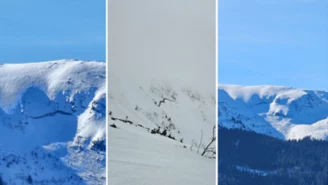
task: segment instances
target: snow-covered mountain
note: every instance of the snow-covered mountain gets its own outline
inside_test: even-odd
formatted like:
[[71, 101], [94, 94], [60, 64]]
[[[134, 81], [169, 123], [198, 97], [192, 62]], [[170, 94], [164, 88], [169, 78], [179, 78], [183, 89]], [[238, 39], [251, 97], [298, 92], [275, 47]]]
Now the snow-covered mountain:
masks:
[[295, 89], [290, 87], [278, 86], [250, 86], [228, 85], [218, 85], [219, 121], [219, 125], [228, 128], [239, 128], [265, 134], [282, 139], [301, 139], [308, 136], [318, 139], [328, 139], [328, 92], [322, 91]]
[[[203, 147], [210, 143], [213, 133], [213, 126], [215, 126], [215, 87], [213, 87], [213, 93], [195, 88], [191, 84], [183, 82], [178, 79], [173, 80], [168, 77], [164, 80], [155, 77], [151, 79], [147, 79], [135, 77], [130, 79], [128, 83], [120, 82], [122, 76], [110, 70], [109, 87], [108, 95], [109, 117], [108, 145], [109, 161], [108, 165], [109, 174], [108, 179], [110, 183], [118, 185], [122, 184], [155, 184], [159, 185], [170, 184], [189, 184], [193, 185], [204, 184], [215, 184], [215, 159], [211, 153], [201, 156], [203, 151]], [[214, 141], [210, 147], [215, 147]]]
[[79, 184], [104, 184], [106, 176], [105, 140], [106, 132], [105, 126], [106, 110], [106, 72], [105, 63], [93, 61], [61, 60], [48, 62], [17, 64], [1, 64], [0, 69], [0, 177], [0, 183], [9, 185], [24, 184]]

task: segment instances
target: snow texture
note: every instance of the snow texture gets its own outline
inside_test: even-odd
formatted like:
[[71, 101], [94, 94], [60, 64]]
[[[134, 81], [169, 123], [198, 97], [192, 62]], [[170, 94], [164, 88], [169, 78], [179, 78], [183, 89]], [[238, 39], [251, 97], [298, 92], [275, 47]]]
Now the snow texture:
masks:
[[219, 120], [219, 125], [229, 128], [240, 128], [253, 131], [282, 139], [301, 139], [307, 136], [318, 139], [328, 139], [328, 92], [310, 90], [296, 89], [289, 87], [264, 85], [266, 86], [250, 86], [228, 85], [218, 85]]
[[[185, 183], [192, 184], [215, 184], [215, 159], [208, 159], [212, 155], [204, 156], [200, 155], [203, 150], [203, 146], [210, 142], [212, 136], [212, 129], [215, 124], [215, 94], [200, 94], [196, 89], [180, 83], [176, 80], [172, 85], [168, 82], [154, 80], [150, 82], [141, 81], [137, 84], [133, 83], [113, 83], [110, 87], [108, 104], [110, 113], [109, 122], [110, 125], [108, 133], [109, 172], [108, 179], [111, 184], [128, 184], [132, 182], [137, 185], [142, 184], [180, 184]], [[197, 145], [201, 143], [198, 155], [197, 153]], [[159, 132], [151, 133], [158, 129]], [[211, 145], [215, 148], [215, 142]], [[109, 76], [113, 77], [113, 73]], [[162, 134], [166, 131], [166, 135]]]
[[12, 185], [21, 184], [91, 184], [105, 184], [105, 151], [101, 141], [105, 141], [106, 94], [105, 87], [105, 63], [93, 61], [60, 60], [47, 62], [18, 64], [1, 64], [0, 69], [0, 175], [4, 183]]

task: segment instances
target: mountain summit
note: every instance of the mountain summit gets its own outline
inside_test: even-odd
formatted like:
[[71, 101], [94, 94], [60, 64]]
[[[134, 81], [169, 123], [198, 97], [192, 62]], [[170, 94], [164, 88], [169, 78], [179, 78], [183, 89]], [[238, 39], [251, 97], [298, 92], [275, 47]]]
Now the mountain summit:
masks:
[[46, 62], [18, 64], [1, 64], [0, 69], [0, 164], [1, 182], [12, 185], [21, 184], [105, 184], [105, 168], [105, 147], [106, 90], [105, 63], [93, 61], [65, 60]]
[[279, 86], [272, 86], [268, 85], [264, 86], [250, 86], [228, 85], [218, 85], [218, 103], [219, 125], [228, 128], [237, 128], [264, 134], [285, 140], [297, 139], [301, 139], [307, 136], [317, 139], [328, 140], [328, 92], [320, 91], [297, 89], [289, 87]]

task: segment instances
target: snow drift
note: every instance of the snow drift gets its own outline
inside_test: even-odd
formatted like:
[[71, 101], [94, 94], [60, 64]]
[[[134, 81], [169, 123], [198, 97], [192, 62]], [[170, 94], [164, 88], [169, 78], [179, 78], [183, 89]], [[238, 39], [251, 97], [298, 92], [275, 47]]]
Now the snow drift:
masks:
[[105, 172], [105, 130], [105, 99], [105, 63], [92, 61], [64, 60], [46, 62], [18, 64], [1, 64], [0, 69], [0, 157], [0, 173], [2, 181], [8, 184], [46, 184], [104, 184]]

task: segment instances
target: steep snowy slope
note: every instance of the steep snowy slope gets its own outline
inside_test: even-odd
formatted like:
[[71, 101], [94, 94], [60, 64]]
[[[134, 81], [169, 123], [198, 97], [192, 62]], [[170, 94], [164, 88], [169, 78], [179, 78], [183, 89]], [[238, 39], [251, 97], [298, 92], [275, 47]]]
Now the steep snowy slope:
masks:
[[[173, 184], [189, 184], [193, 185], [202, 184], [215, 184], [215, 160], [204, 157], [196, 153], [197, 148], [190, 151], [189, 145], [181, 143], [159, 135], [152, 135], [147, 131], [142, 129], [138, 129], [134, 126], [127, 124], [116, 124], [118, 128], [110, 128], [109, 133], [109, 176], [109, 184], [122, 185], [129, 184], [133, 184], [137, 185], [141, 184], [150, 185], [154, 184], [158, 185]], [[188, 146], [187, 149], [183, 146]]]
[[219, 125], [229, 128], [239, 128], [269, 135], [282, 139], [300, 139], [309, 136], [319, 139], [328, 139], [328, 92], [296, 89], [280, 86], [249, 86], [227, 85], [219, 85], [218, 88], [219, 118]]
[[[203, 149], [211, 140], [213, 136], [213, 126], [215, 126], [215, 90], [213, 94], [205, 90], [199, 90], [186, 82], [180, 81], [177, 79], [172, 80], [167, 77], [165, 81], [158, 78], [146, 79], [136, 77], [128, 83], [114, 83], [120, 81], [120, 76], [112, 72], [109, 80], [113, 83], [109, 87], [109, 109], [110, 113], [109, 122], [109, 139], [108, 143], [109, 161], [109, 182], [116, 184], [128, 184], [132, 182], [135, 184], [176, 184], [185, 183], [188, 179], [188, 184], [215, 184], [215, 159], [208, 159], [208, 157], [214, 157], [210, 153], [206, 154], [207, 157], [201, 156]], [[197, 147], [200, 143], [200, 148], [197, 156]], [[210, 146], [215, 147], [215, 142]]]
[[1, 64], [0, 69], [0, 167], [0, 175], [3, 182], [13, 185], [20, 184], [104, 184], [105, 180], [105, 107], [106, 103], [105, 78], [105, 63], [91, 61], [62, 60], [46, 62], [19, 64]]

